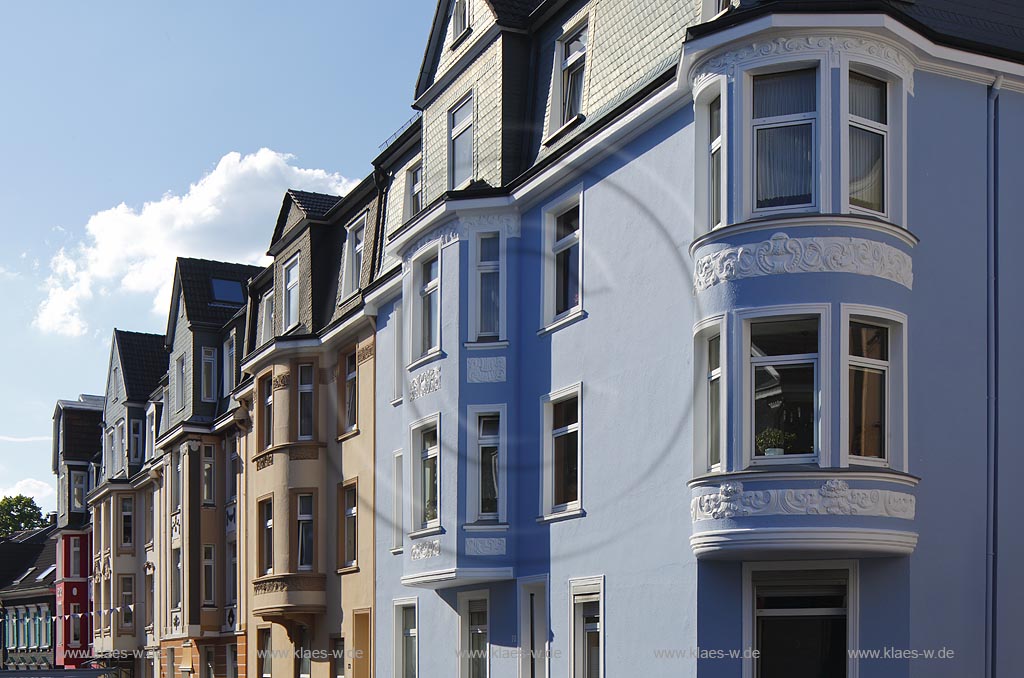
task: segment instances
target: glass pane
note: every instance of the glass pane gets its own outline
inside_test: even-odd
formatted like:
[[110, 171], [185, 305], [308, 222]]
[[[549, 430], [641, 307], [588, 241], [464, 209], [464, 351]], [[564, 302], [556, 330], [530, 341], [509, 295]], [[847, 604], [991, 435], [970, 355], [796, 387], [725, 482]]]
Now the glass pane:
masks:
[[754, 367], [754, 429], [755, 455], [760, 456], [775, 456], [795, 454], [810, 454], [814, 453], [816, 396], [815, 389], [815, 366], [811, 364]]
[[347, 489], [345, 493], [345, 507], [346, 511], [351, 511], [357, 508], [357, 495], [355, 489]]
[[720, 399], [720, 380], [716, 378], [709, 382], [708, 427], [709, 464], [713, 466], [721, 463], [721, 422]]
[[849, 84], [850, 114], [883, 124], [887, 123], [887, 83], [857, 73], [851, 72]]
[[472, 103], [472, 99], [468, 99], [452, 112], [452, 127], [456, 128], [468, 121], [472, 113], [473, 108]]
[[313, 392], [299, 392], [299, 432], [300, 436], [311, 436], [313, 429]]
[[805, 318], [805, 319], [757, 321], [751, 324], [751, 357], [791, 355], [814, 354], [818, 352], [818, 334], [819, 322], [817, 318]]
[[299, 566], [313, 566], [313, 535], [312, 522], [308, 520], [304, 520], [299, 523]]
[[427, 450], [436, 447], [438, 443], [437, 436], [437, 432], [436, 428], [432, 428], [425, 430], [422, 434], [422, 446], [423, 450]]
[[346, 410], [346, 427], [350, 428], [356, 426], [356, 408], [357, 404], [356, 383], [354, 380], [349, 380], [346, 385], [346, 400], [345, 404]]
[[883, 459], [886, 453], [886, 371], [854, 366], [850, 370], [849, 378], [850, 386], [850, 410], [849, 414], [850, 428], [850, 454], [860, 456]]
[[584, 27], [575, 35], [565, 42], [565, 52], [564, 57], [567, 59], [577, 54], [585, 53], [588, 39], [588, 27]]
[[753, 83], [753, 118], [764, 118], [816, 112], [816, 84], [817, 76], [816, 69], [809, 69], [756, 76]]
[[499, 332], [499, 312], [500, 302], [499, 275], [497, 271], [480, 273], [480, 335], [496, 336]]
[[716, 97], [711, 103], [709, 107], [709, 127], [710, 131], [709, 138], [712, 142], [721, 136], [721, 101], [720, 97]]
[[846, 642], [847, 634], [845, 617], [760, 617], [757, 621], [757, 648], [760, 652], [756, 674], [761, 678], [791, 678], [795, 676], [826, 676], [830, 678], [842, 678], [846, 676], [847, 662]]
[[423, 342], [422, 351], [424, 353], [438, 345], [439, 326], [438, 309], [438, 293], [435, 291], [426, 296], [423, 307], [423, 319], [422, 338]]
[[434, 257], [423, 264], [424, 282], [425, 283], [436, 280], [438, 277], [438, 257]]
[[720, 340], [720, 336], [715, 336], [710, 339], [708, 343], [708, 361], [709, 365], [708, 369], [709, 373], [720, 368], [720, 353], [721, 347]]
[[454, 138], [452, 144], [452, 187], [459, 187], [470, 179], [472, 175], [473, 159], [473, 138], [471, 126]]
[[313, 500], [311, 495], [300, 495], [298, 500], [299, 508], [299, 515], [312, 515]]
[[406, 636], [403, 641], [403, 678], [416, 678], [416, 636]]
[[556, 314], [563, 313], [579, 305], [579, 245], [574, 245], [556, 255]]
[[403, 631], [408, 632], [416, 629], [416, 609], [412, 606], [403, 608]]
[[480, 512], [494, 514], [498, 513], [498, 495], [497, 491], [498, 481], [498, 448], [493, 446], [481, 447], [480, 485], [481, 489], [481, 499]]
[[437, 480], [436, 476], [437, 466], [437, 457], [430, 457], [422, 461], [422, 518], [423, 522], [433, 521], [438, 518], [437, 507]]
[[596, 631], [588, 631], [586, 634], [586, 670], [585, 674], [587, 678], [600, 678], [600, 634]]
[[356, 561], [356, 539], [357, 533], [356, 516], [346, 516], [345, 521], [345, 561], [350, 563]]
[[575, 206], [558, 217], [556, 221], [556, 229], [555, 242], [560, 241], [569, 235], [579, 230], [579, 207]]
[[470, 643], [469, 674], [470, 678], [486, 678], [487, 674], [487, 636], [482, 633], [470, 633]]
[[850, 322], [850, 355], [885, 361], [889, 360], [889, 332], [887, 328], [858, 322]]
[[569, 121], [582, 111], [582, 95], [585, 72], [584, 61], [579, 61], [571, 67], [565, 73], [563, 111], [563, 117], [562, 122], [565, 123]]
[[311, 385], [313, 382], [313, 370], [312, 365], [305, 364], [299, 366], [299, 381], [300, 385]]
[[775, 127], [759, 128], [756, 134], [757, 208], [765, 208], [809, 204], [813, 201], [814, 169], [813, 150], [813, 129], [810, 123]]
[[573, 424], [578, 423], [578, 397], [572, 397], [553, 404], [552, 430], [556, 430]]
[[482, 437], [495, 437], [499, 435], [500, 431], [500, 417], [496, 416], [484, 416], [479, 418], [479, 435]]
[[721, 225], [722, 217], [721, 211], [722, 193], [721, 160], [721, 152], [719, 148], [711, 153], [710, 199], [711, 226]]
[[852, 205], [880, 212], [885, 211], [885, 136], [856, 126], [850, 126], [850, 201]]
[[498, 235], [494, 234], [484, 236], [479, 239], [480, 250], [479, 257], [481, 262], [495, 262], [499, 261], [500, 251], [500, 239]]
[[555, 437], [554, 442], [554, 504], [559, 505], [577, 501], [578, 497], [578, 432], [571, 432]]

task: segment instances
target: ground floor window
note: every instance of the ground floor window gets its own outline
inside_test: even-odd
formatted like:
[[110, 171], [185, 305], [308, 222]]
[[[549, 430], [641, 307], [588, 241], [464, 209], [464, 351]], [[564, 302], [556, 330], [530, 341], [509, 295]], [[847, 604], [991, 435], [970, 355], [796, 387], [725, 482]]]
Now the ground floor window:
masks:
[[603, 578], [574, 579], [570, 581], [572, 643], [572, 678], [603, 678], [605, 674], [603, 670]]

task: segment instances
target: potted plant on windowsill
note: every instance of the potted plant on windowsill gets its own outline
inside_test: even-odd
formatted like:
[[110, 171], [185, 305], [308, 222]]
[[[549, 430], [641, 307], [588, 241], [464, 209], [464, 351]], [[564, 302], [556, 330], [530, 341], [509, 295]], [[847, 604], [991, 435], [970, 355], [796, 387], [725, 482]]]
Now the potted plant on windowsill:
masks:
[[785, 450], [792, 445], [796, 438], [796, 434], [792, 433], [788, 433], [776, 428], [769, 427], [756, 434], [755, 439], [755, 443], [757, 450], [766, 456], [781, 456], [785, 454]]

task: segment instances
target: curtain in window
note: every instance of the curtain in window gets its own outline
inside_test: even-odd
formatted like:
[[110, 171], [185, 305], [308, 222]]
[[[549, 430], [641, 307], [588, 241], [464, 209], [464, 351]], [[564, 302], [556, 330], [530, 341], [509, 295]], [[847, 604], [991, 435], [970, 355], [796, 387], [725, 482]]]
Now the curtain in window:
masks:
[[884, 213], [884, 157], [885, 137], [881, 134], [856, 126], [850, 126], [850, 204]]
[[766, 118], [816, 112], [816, 69], [806, 69], [758, 76], [754, 78], [754, 105], [753, 118]]
[[756, 168], [757, 172], [757, 208], [763, 208], [810, 204], [813, 198], [813, 129], [811, 123], [757, 129], [757, 148]]
[[886, 85], [887, 83], [855, 73], [851, 73], [849, 84], [850, 112], [852, 115], [883, 124], [887, 124]]

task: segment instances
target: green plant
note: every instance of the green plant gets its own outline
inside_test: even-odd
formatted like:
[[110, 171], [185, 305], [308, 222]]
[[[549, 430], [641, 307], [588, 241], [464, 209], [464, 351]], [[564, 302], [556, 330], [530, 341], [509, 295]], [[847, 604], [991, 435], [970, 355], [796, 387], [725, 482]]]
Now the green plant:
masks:
[[769, 427], [756, 434], [755, 439], [755, 443], [758, 450], [763, 452], [769, 449], [785, 449], [791, 446], [796, 438], [796, 434], [792, 433], [788, 433], [776, 428]]

